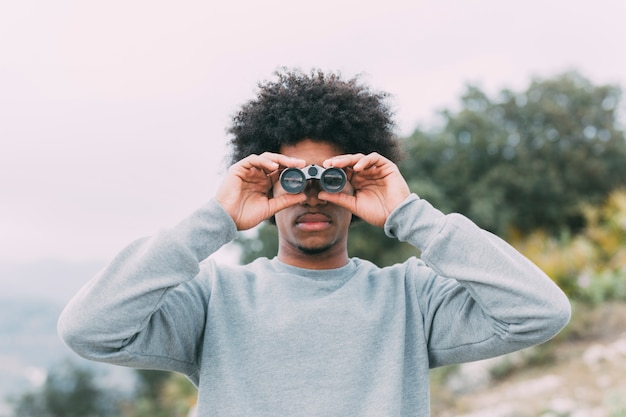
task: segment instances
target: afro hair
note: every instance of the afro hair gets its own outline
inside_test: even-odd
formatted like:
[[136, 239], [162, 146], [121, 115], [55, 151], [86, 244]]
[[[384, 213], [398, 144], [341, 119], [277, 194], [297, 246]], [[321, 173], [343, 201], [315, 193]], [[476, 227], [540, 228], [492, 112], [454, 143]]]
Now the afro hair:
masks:
[[374, 92], [359, 82], [358, 76], [346, 81], [337, 73], [324, 74], [321, 70], [313, 70], [308, 74], [301, 71], [282, 68], [274, 73], [277, 79], [259, 83], [257, 97], [248, 102], [233, 116], [232, 124], [227, 131], [232, 137], [229, 143], [232, 149], [231, 163], [235, 163], [249, 155], [270, 152], [278, 153], [282, 145], [293, 145], [304, 139], [331, 143], [346, 153], [368, 153], [377, 152], [395, 162], [401, 158], [400, 144], [393, 132], [392, 112], [386, 102], [388, 93]]

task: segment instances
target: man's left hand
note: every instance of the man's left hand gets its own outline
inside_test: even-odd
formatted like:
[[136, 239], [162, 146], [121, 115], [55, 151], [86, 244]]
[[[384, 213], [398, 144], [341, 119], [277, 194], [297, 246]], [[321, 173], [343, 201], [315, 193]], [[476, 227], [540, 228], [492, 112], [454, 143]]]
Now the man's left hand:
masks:
[[354, 195], [339, 193], [335, 194], [321, 191], [318, 197], [349, 210], [356, 216], [373, 225], [382, 227], [390, 214], [410, 193], [409, 187], [396, 165], [388, 159], [377, 153], [371, 153], [367, 155], [357, 154], [338, 155], [323, 162], [323, 167], [351, 168], [353, 174], [348, 178], [354, 189]]

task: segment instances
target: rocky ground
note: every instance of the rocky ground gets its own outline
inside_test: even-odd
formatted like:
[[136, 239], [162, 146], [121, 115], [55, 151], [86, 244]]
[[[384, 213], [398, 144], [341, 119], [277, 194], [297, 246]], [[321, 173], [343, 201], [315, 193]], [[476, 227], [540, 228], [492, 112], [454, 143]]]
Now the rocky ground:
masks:
[[626, 417], [626, 304], [613, 304], [590, 310], [579, 311], [560, 339], [543, 346], [504, 357], [464, 365], [453, 369], [445, 377], [440, 377], [439, 386], [433, 387], [433, 403], [432, 416], [437, 417]]

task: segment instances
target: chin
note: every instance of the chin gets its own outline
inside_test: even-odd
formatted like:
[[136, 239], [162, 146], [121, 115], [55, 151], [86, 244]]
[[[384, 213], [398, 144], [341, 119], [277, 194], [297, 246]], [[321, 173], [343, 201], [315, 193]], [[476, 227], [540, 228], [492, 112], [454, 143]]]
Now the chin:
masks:
[[328, 245], [324, 246], [318, 246], [312, 247], [302, 246], [298, 246], [298, 250], [301, 252], [306, 255], [318, 255], [327, 252], [331, 247], [331, 245]]

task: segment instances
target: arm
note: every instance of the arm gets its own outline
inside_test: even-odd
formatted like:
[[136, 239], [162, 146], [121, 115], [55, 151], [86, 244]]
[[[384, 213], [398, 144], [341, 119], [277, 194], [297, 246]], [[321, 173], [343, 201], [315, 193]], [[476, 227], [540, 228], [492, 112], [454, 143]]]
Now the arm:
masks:
[[66, 307], [59, 318], [58, 329], [61, 338], [76, 352], [89, 359], [111, 362], [123, 365], [161, 368], [191, 373], [204, 323], [204, 306], [208, 301], [208, 288], [193, 279], [200, 271], [199, 263], [237, 235], [232, 220], [214, 199], [175, 227], [148, 238], [133, 242], [115, 257], [110, 264], [80, 290]]
[[[201, 350], [206, 308], [210, 295], [209, 283], [198, 278], [200, 262], [236, 236], [237, 231], [253, 227], [287, 205], [300, 201], [303, 196], [288, 196], [274, 199], [269, 196], [273, 177], [266, 173], [274, 171], [280, 166], [300, 166], [305, 162], [270, 153], [259, 156], [252, 155], [231, 167], [214, 199], [175, 227], [148, 238], [136, 241], [126, 248], [70, 301], [59, 319], [58, 330], [61, 337], [72, 349], [86, 358], [130, 366], [176, 370], [192, 376]], [[212, 275], [213, 264], [208, 264], [206, 276]]]
[[464, 216], [457, 214], [445, 215], [413, 194], [388, 219], [385, 228], [387, 234], [412, 244], [422, 251], [422, 259], [434, 272], [418, 296], [423, 311], [432, 367], [492, 357], [546, 341], [558, 333], [570, 319], [570, 304], [563, 292], [539, 268], [501, 239], [481, 229]]
[[425, 320], [425, 336], [428, 340], [432, 366], [474, 360], [498, 355], [545, 341], [555, 335], [570, 320], [570, 304], [563, 292], [538, 268], [504, 241], [480, 228], [460, 214], [445, 215], [425, 201], [410, 193], [408, 186], [395, 164], [380, 155], [374, 153], [367, 155], [343, 155], [324, 162], [324, 166], [353, 167], [354, 173], [351, 182], [355, 189], [355, 195], [320, 193], [320, 197], [343, 207], [371, 224], [384, 227], [388, 235], [410, 243], [421, 250], [423, 260], [431, 270], [430, 279], [422, 283], [417, 295]]

